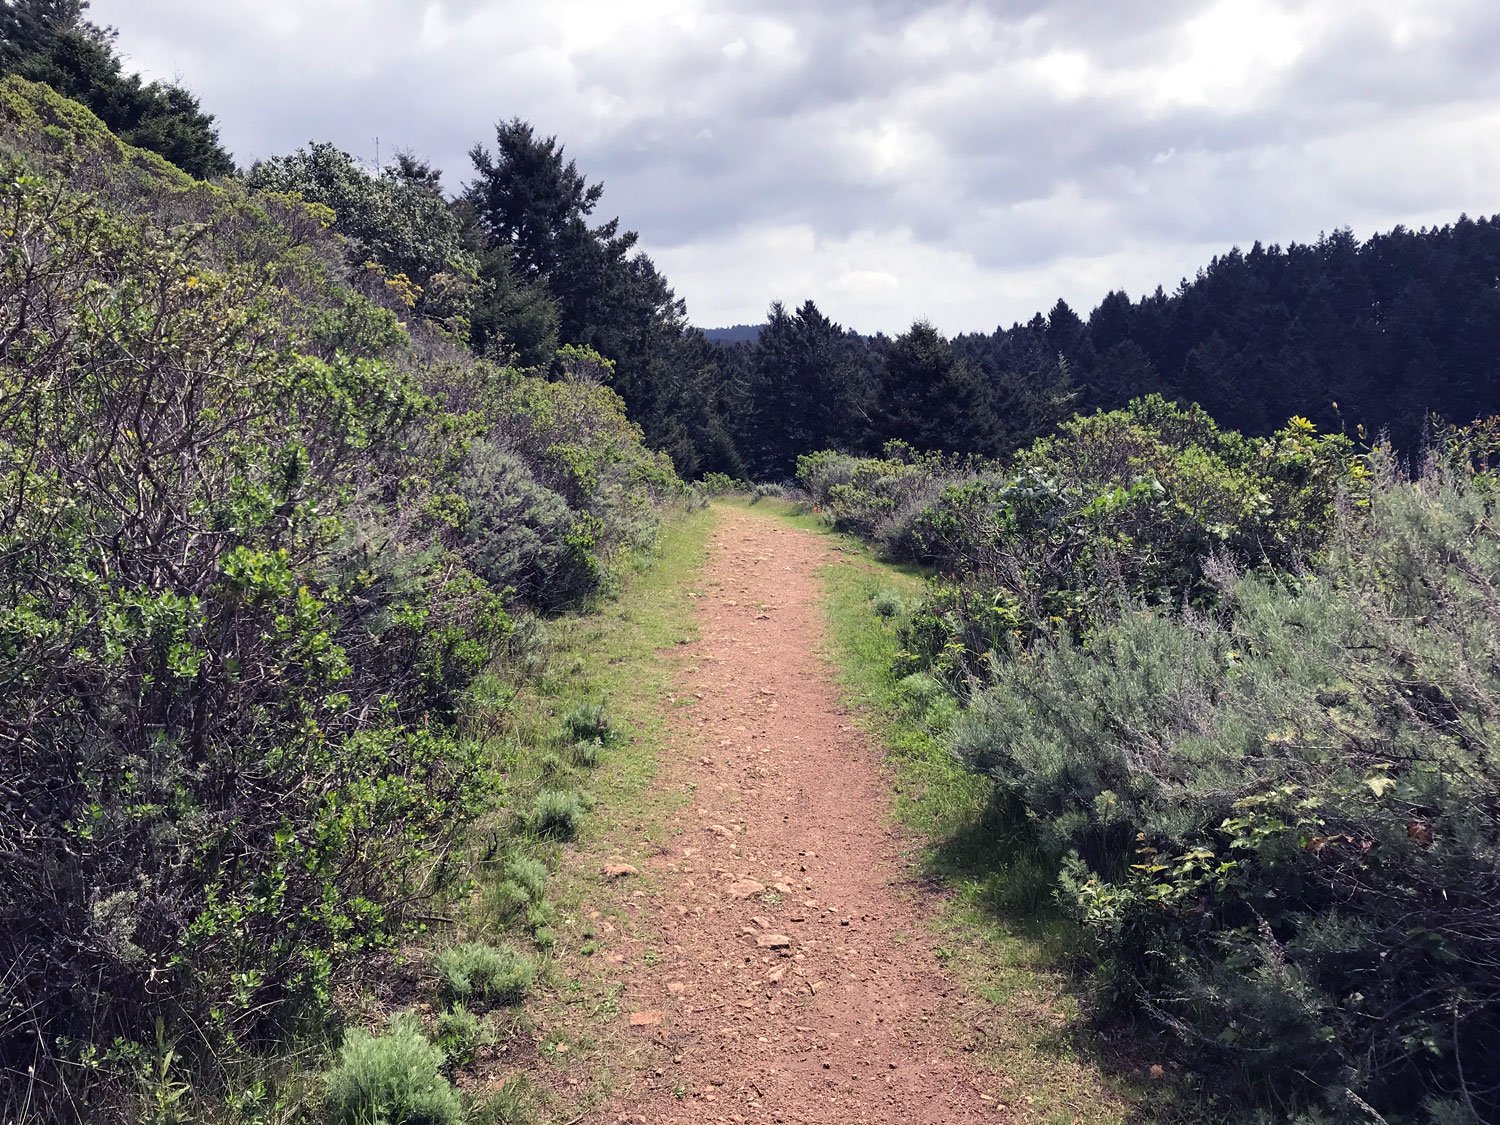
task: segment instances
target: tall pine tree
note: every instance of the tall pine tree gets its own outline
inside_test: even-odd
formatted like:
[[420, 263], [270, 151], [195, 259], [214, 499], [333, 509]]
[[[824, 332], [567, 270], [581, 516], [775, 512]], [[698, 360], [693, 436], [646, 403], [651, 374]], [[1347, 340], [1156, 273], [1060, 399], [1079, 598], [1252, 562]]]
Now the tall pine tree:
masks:
[[875, 416], [875, 432], [882, 440], [899, 439], [923, 451], [958, 451], [994, 455], [1005, 445], [1005, 432], [994, 412], [991, 393], [980, 374], [964, 360], [957, 358], [948, 342], [927, 321], [918, 321], [904, 334], [892, 342], [881, 368]]

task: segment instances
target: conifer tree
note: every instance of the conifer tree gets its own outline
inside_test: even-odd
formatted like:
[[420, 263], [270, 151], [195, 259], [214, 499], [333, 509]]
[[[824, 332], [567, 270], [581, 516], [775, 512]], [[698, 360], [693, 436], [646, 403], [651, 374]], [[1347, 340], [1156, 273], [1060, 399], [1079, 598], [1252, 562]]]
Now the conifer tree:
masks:
[[990, 391], [977, 371], [965, 361], [955, 357], [952, 348], [929, 322], [919, 320], [904, 334], [892, 342], [881, 369], [875, 418], [877, 435], [884, 440], [899, 439], [923, 451], [957, 451], [994, 455], [1003, 443], [1003, 431], [995, 415]]
[[11, 74], [45, 84], [88, 107], [125, 143], [154, 151], [195, 177], [208, 178], [230, 174], [234, 169], [233, 160], [221, 144], [211, 115], [203, 112], [195, 95], [175, 83], [144, 82], [139, 75], [126, 73], [115, 47], [115, 32], [86, 20], [87, 0], [0, 0], [0, 75]]

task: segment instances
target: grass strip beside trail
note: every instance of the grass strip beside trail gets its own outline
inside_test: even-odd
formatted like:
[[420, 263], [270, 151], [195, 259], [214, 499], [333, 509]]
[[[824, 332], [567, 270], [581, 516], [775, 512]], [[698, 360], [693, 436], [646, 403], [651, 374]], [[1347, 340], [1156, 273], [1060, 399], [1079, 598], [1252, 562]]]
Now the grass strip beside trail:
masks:
[[[665, 828], [673, 796], [652, 788], [665, 736], [678, 648], [695, 638], [693, 604], [715, 517], [711, 510], [676, 513], [665, 522], [655, 547], [625, 568], [616, 596], [586, 613], [547, 622], [527, 666], [496, 674], [476, 712], [495, 723], [493, 742], [505, 780], [507, 808], [491, 830], [492, 861], [481, 870], [468, 929], [490, 938], [528, 929], [525, 918], [497, 924], [485, 905], [504, 878], [503, 857], [519, 854], [540, 857], [548, 868], [546, 932], [537, 936], [548, 952], [543, 985], [526, 1005], [528, 1049], [478, 1068], [474, 1078], [497, 1091], [485, 1120], [516, 1124], [568, 1120], [608, 1104], [622, 1069], [633, 1065], [630, 1044], [618, 1034], [619, 971], [599, 955], [606, 933], [638, 924], [628, 913], [630, 896], [644, 885], [639, 877], [620, 882], [601, 877], [601, 866], [615, 860], [640, 868]], [[549, 788], [578, 794], [586, 810], [571, 841], [539, 840], [526, 819], [533, 802]], [[597, 707], [608, 729], [596, 765], [582, 766], [567, 730], [570, 715]]]

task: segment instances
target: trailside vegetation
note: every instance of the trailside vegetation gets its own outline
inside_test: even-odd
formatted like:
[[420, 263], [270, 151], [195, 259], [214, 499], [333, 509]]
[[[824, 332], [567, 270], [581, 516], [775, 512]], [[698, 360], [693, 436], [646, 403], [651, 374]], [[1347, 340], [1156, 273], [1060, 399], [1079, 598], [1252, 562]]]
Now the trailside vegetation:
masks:
[[[610, 584], [612, 559], [652, 538], [658, 504], [682, 490], [668, 459], [647, 449], [616, 394], [596, 378], [605, 361], [574, 348], [541, 374], [478, 359], [417, 311], [412, 279], [365, 260], [372, 247], [299, 195], [198, 182], [156, 156], [120, 143], [86, 110], [42, 86], [7, 77], [0, 91], [0, 657], [0, 1034], [5, 1116], [134, 1120], [143, 1090], [159, 1093], [173, 1059], [205, 1097], [243, 1060], [330, 1019], [337, 990], [402, 937], [466, 872], [466, 828], [504, 793], [504, 779], [460, 729], [470, 686], [530, 614], [583, 604]], [[369, 1068], [424, 1067], [425, 1052], [349, 1042], [333, 1098], [369, 1082], [395, 1084], [434, 1108], [450, 1099], [430, 1077], [397, 1078]], [[512, 960], [503, 979], [520, 982], [524, 963]]]
[[1500, 763], [1491, 729], [1500, 697], [1493, 425], [1443, 431], [1424, 460], [1405, 470], [1385, 446], [1363, 449], [1300, 418], [1264, 439], [1222, 430], [1204, 413], [1149, 396], [1117, 411], [1078, 416], [1003, 463], [940, 457], [897, 444], [878, 460], [828, 452], [801, 458], [798, 479], [830, 521], [936, 571], [924, 605], [876, 607], [897, 619], [904, 647], [895, 670], [930, 696], [943, 684], [951, 701], [940, 725], [956, 758], [993, 781], [994, 813], [1052, 875], [1055, 903], [1093, 942], [1088, 975], [1097, 1018], [1150, 1031], [1156, 1049], [1186, 1068], [1218, 1114], [1248, 1120], [1481, 1122], [1500, 1114], [1500, 1077], [1490, 1045], [1500, 1033]]

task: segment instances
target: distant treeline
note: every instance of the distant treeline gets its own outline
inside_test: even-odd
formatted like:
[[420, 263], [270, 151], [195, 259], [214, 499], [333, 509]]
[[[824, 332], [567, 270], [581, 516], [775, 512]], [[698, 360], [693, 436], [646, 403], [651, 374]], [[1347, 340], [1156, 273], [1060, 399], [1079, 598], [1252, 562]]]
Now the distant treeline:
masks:
[[455, 199], [444, 196], [440, 172], [412, 153], [373, 171], [329, 144], [316, 144], [236, 173], [208, 115], [187, 90], [125, 73], [111, 31], [88, 22], [82, 0], [8, 0], [0, 5], [0, 71], [47, 83], [93, 109], [123, 140], [157, 152], [198, 178], [240, 174], [254, 187], [295, 192], [336, 212], [334, 228], [380, 268], [411, 283], [417, 311], [483, 356], [559, 374], [554, 357], [559, 344], [585, 345], [613, 361], [613, 384], [652, 445], [667, 452], [684, 476], [788, 477], [801, 453], [828, 448], [874, 453], [893, 438], [927, 450], [1006, 456], [1078, 410], [1112, 409], [1146, 392], [1203, 405], [1219, 423], [1253, 434], [1268, 434], [1290, 415], [1305, 416], [1323, 429], [1387, 431], [1398, 448], [1416, 443], [1431, 413], [1459, 423], [1497, 411], [1500, 237], [1491, 218], [1414, 231], [1399, 228], [1361, 243], [1346, 229], [1303, 244], [1231, 250], [1168, 295], [1161, 289], [1137, 301], [1113, 291], [1085, 319], [1061, 301], [1023, 325], [946, 340], [924, 322], [895, 339], [862, 335], [829, 321], [810, 300], [794, 310], [774, 304], [764, 325], [702, 331], [690, 325], [685, 306], [621, 220], [596, 216], [604, 186], [587, 180], [559, 143], [517, 118], [498, 124], [493, 151], [476, 144], [470, 154], [473, 176]]
[[1415, 446], [1433, 413], [1458, 423], [1491, 414], [1500, 407], [1500, 231], [1495, 218], [1461, 218], [1455, 224], [1414, 231], [1400, 227], [1362, 242], [1343, 229], [1309, 244], [1233, 249], [1168, 294], [1161, 289], [1137, 301], [1113, 291], [1084, 319], [1063, 301], [1024, 324], [943, 340], [924, 323], [896, 339], [863, 337], [827, 322], [809, 301], [794, 316], [775, 306], [757, 342], [721, 345], [717, 363], [745, 401], [733, 433], [750, 476], [783, 476], [799, 451], [826, 447], [873, 452], [895, 437], [922, 449], [998, 455], [1011, 453], [1076, 411], [1113, 409], [1146, 392], [1203, 405], [1219, 423], [1252, 434], [1268, 434], [1296, 414], [1325, 429], [1388, 436], [1399, 449]]

